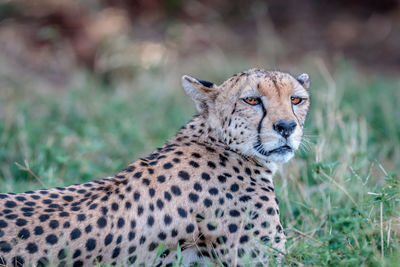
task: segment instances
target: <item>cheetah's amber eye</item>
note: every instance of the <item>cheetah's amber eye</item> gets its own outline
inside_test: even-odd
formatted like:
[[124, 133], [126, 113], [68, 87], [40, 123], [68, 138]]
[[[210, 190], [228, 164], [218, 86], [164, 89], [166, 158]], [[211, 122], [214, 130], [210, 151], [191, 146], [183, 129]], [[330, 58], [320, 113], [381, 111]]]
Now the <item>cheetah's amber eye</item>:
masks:
[[260, 98], [252, 97], [246, 97], [248, 98], [244, 98], [243, 101], [248, 104], [251, 105], [257, 105], [261, 103], [261, 102]]
[[291, 102], [293, 105], [297, 105], [301, 103], [303, 100], [302, 98], [298, 97], [291, 97]]

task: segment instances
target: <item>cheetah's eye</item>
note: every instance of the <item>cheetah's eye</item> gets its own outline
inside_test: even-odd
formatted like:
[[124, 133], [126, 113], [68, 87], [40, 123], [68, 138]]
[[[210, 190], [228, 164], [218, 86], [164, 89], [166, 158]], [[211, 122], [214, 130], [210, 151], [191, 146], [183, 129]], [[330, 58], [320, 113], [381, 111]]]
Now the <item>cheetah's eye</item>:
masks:
[[244, 102], [250, 105], [254, 105], [252, 106], [260, 104], [261, 102], [260, 98], [254, 97], [247, 97], [243, 99]]
[[291, 103], [294, 105], [297, 105], [301, 103], [304, 99], [299, 97], [293, 97], [292, 95], [291, 99]]

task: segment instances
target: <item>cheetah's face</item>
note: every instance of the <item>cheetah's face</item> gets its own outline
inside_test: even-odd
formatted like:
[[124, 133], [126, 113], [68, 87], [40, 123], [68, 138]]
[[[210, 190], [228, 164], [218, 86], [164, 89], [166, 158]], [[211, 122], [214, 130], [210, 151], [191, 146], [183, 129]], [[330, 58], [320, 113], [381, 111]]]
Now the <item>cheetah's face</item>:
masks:
[[186, 76], [183, 77], [183, 84], [185, 89], [193, 98], [200, 113], [207, 118], [211, 127], [216, 129], [220, 138], [232, 149], [244, 155], [278, 163], [286, 162], [290, 160], [300, 145], [303, 133], [303, 127], [309, 105], [309, 94], [307, 90], [309, 86], [309, 78], [307, 74], [303, 74], [296, 78], [286, 73], [253, 69], [234, 76], [219, 86]]

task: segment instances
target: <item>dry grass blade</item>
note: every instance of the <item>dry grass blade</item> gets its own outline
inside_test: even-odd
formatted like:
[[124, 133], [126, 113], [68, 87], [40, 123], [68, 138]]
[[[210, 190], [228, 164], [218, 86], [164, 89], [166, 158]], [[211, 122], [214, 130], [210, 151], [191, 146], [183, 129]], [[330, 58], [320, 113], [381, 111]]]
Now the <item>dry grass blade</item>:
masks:
[[380, 233], [381, 241], [380, 239], [381, 245], [381, 258], [382, 264], [384, 261], [384, 244], [383, 227], [383, 202], [380, 202]]
[[318, 240], [311, 236], [297, 229], [292, 227], [292, 228], [287, 229], [295, 232], [299, 234], [304, 237], [305, 237], [314, 241], [320, 245], [323, 245], [324, 243], [322, 241]]
[[20, 170], [28, 172], [31, 176], [35, 178], [43, 187], [47, 187], [46, 186], [42, 180], [33, 172], [29, 165], [28, 161], [26, 160], [24, 160], [24, 162], [25, 166], [22, 165], [16, 162], [15, 163], [15, 164]]
[[320, 170], [320, 173], [326, 178], [340, 189], [351, 201], [357, 208], [358, 209], [359, 207], [355, 200], [353, 198], [347, 191], [343, 186], [336, 182], [333, 178], [328, 175], [322, 170]]

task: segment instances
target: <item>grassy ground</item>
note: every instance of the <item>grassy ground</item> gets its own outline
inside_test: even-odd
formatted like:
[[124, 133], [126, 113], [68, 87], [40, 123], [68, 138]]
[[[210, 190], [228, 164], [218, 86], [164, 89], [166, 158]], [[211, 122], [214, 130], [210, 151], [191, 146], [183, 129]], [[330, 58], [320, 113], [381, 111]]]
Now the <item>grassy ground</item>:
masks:
[[[318, 61], [296, 71], [309, 71], [312, 76], [312, 107], [306, 127], [305, 141], [295, 160], [284, 166], [276, 178], [277, 195], [281, 202], [281, 217], [288, 236], [287, 253], [283, 265], [328, 266], [400, 266], [400, 92], [400, 81], [380, 76], [363, 76], [347, 63], [339, 63], [333, 72], [328, 72], [322, 63]], [[114, 174], [135, 159], [150, 152], [174, 134], [194, 113], [193, 105], [179, 87], [180, 72], [160, 68], [145, 72], [139, 72], [130, 85], [110, 86], [82, 72], [76, 75], [74, 85], [67, 90], [34, 90], [25, 84], [16, 82], [0, 90], [0, 192], [20, 192], [42, 188], [67, 185]], [[203, 65], [189, 73], [205, 79], [223, 80], [236, 71], [245, 69], [252, 64], [230, 64], [228, 69], [214, 69]]]

